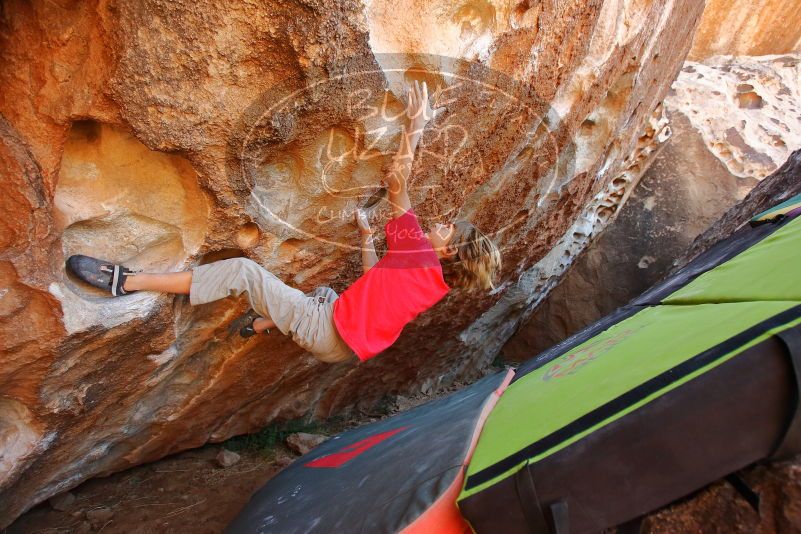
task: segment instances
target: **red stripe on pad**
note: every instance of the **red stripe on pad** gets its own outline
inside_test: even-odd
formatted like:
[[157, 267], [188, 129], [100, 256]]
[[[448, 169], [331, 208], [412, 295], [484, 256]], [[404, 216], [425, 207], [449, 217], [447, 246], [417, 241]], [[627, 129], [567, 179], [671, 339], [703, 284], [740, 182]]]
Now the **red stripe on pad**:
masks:
[[337, 468], [341, 466], [375, 446], [409, 427], [406, 426], [374, 435], [352, 444], [344, 447], [338, 452], [323, 456], [305, 464], [304, 467], [317, 468]]

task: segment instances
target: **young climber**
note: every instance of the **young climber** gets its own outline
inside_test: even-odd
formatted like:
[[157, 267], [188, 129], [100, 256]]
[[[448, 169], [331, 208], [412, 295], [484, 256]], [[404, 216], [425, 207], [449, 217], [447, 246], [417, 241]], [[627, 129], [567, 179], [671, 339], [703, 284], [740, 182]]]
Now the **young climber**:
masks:
[[321, 361], [333, 363], [352, 359], [367, 360], [389, 347], [399, 336], [404, 326], [444, 297], [452, 286], [470, 289], [490, 289], [501, 264], [500, 253], [495, 244], [467, 220], [443, 225], [438, 222], [430, 232], [424, 233], [410, 204], [407, 187], [415, 150], [424, 128], [433, 115], [428, 99], [427, 85], [415, 83], [408, 89], [407, 122], [400, 146], [387, 177], [387, 191], [393, 217], [385, 226], [388, 251], [381, 260], [377, 259], [367, 214], [361, 210], [356, 211], [356, 223], [361, 235], [363, 275], [340, 295], [325, 286], [306, 294], [291, 287], [250, 259], [234, 258], [195, 267], [188, 271], [168, 273], [140, 273], [112, 263], [81, 255], [71, 256], [66, 263], [69, 270], [79, 278], [116, 296], [144, 290], [188, 295], [192, 306], [207, 303], [226, 297], [246, 294], [252, 308], [240, 333], [246, 337], [276, 328]]

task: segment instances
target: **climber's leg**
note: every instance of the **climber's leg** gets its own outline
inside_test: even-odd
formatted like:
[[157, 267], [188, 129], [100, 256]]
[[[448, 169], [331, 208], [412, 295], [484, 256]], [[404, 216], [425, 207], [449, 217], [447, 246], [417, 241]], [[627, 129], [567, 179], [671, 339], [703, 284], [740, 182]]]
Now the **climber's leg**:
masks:
[[128, 276], [125, 281], [124, 286], [125, 291], [132, 291], [141, 290], [156, 291], [179, 294], [189, 294], [192, 281], [192, 271], [182, 271], [184, 272], [164, 273], [138, 273]]
[[261, 317], [253, 320], [253, 328], [256, 333], [261, 333], [268, 329], [275, 328], [276, 324], [271, 317]]
[[[190, 292], [190, 303], [194, 305], [214, 301], [225, 297], [246, 294], [253, 309], [263, 318], [268, 319], [283, 333], [290, 336], [294, 342], [320, 360], [326, 362], [357, 361], [355, 354], [338, 335], [333, 320], [333, 305], [337, 295], [329, 288], [315, 290], [309, 295], [287, 285], [270, 272], [251, 260], [243, 258], [234, 258], [196, 267], [193, 271]], [[266, 326], [264, 321], [256, 326]]]
[[211, 302], [230, 296], [246, 295], [252, 308], [267, 321], [260, 321], [256, 326], [263, 329], [273, 326], [285, 334], [290, 334], [297, 325], [307, 306], [309, 298], [302, 292], [285, 284], [273, 274], [252, 260], [245, 258], [233, 258], [199, 266], [193, 269], [189, 294], [191, 304], [196, 305]]
[[348, 361], [355, 363], [359, 360], [352, 350], [339, 335], [333, 319], [333, 307], [339, 295], [329, 287], [318, 287], [311, 293], [310, 298], [314, 305], [305, 316], [298, 326], [298, 337], [304, 339], [304, 343], [310, 347], [310, 351], [318, 360], [328, 363], [335, 363]]

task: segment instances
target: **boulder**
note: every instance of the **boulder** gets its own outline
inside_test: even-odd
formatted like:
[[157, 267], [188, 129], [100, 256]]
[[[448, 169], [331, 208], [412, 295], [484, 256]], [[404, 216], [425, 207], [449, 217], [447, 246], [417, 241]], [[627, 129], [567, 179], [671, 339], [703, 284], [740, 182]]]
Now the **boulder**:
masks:
[[[758, 184], [782, 165], [794, 150], [801, 149], [801, 115], [793, 111], [801, 98], [801, 54], [756, 58], [719, 57], [699, 62], [687, 61], [664, 101], [672, 135], [657, 155], [617, 218], [581, 255], [558, 285], [538, 307], [529, 309], [530, 315], [503, 347], [504, 358], [513, 362], [523, 361], [541, 352], [632, 299], [663, 277], [695, 239], [728, 209], [738, 203]], [[757, 107], [749, 106], [742, 97], [750, 92], [762, 103]]]
[[728, 0], [707, 0], [703, 16], [694, 39], [689, 58], [695, 61], [718, 55], [729, 54], [740, 56], [759, 56], [773, 54], [781, 54], [801, 50], [801, 25], [787, 22], [801, 20], [801, 3], [782, 0], [739, 0], [735, 2]]
[[[675, 117], [687, 122], [685, 131], [699, 136], [707, 150], [708, 154], [701, 151], [696, 154], [699, 161], [714, 158], [724, 165], [728, 173], [736, 177], [742, 190], [740, 200], [757, 183], [775, 171], [785, 162], [792, 151], [801, 148], [801, 109], [798, 104], [801, 99], [801, 52], [759, 57], [718, 56], [699, 62], [687, 61], [668, 94], [665, 105], [670, 121]], [[705, 181], [718, 181], [720, 174], [712, 174]]]
[[304, 455], [328, 439], [328, 436], [300, 432], [291, 434], [286, 438], [286, 443], [289, 448], [300, 455]]
[[241, 460], [241, 456], [237, 453], [226, 449], [221, 449], [215, 458], [215, 461], [218, 466], [222, 468], [227, 468], [232, 466], [236, 464]]
[[70, 492], [66, 492], [50, 498], [48, 501], [51, 507], [55, 510], [65, 512], [70, 510], [76, 499], [75, 495]]
[[[545, 296], [584, 248], [612, 220], [669, 133], [660, 104], [685, 58], [703, 6], [695, 0], [526, 2], [386, 0], [336, 2], [230, 3], [217, 0], [124, 2], [13, 0], [3, 3], [0, 31], [0, 166], [4, 187], [0, 202], [0, 430], [0, 529], [28, 508], [85, 480], [257, 429], [273, 421], [329, 416], [374, 405], [387, 396], [432, 390], [479, 375], [515, 329], [526, 310]], [[454, 291], [409, 326], [394, 346], [367, 364], [322, 365], [281, 334], [246, 340], [226, 334], [228, 324], [246, 309], [243, 301], [227, 300], [193, 308], [185, 297], [142, 292], [114, 300], [76, 281], [63, 270], [70, 254], [87, 253], [147, 270], [185, 269], [224, 257], [247, 256], [305, 292], [323, 284], [341, 292], [361, 274], [352, 212], [376, 191], [399, 140], [405, 82], [427, 80], [443, 110], [423, 134], [410, 183], [410, 194], [423, 226], [456, 218], [471, 219], [501, 245], [505, 264], [497, 289], [488, 293]], [[390, 217], [384, 204], [373, 221], [379, 230]]]
[[114, 516], [114, 512], [108, 507], [100, 507], [86, 511], [86, 518], [95, 530], [103, 528]]

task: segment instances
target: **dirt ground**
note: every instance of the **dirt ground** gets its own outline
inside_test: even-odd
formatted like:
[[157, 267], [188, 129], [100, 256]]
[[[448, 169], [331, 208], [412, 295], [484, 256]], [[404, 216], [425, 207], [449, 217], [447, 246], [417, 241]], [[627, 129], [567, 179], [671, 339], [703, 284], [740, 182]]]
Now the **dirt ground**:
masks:
[[[25, 513], [0, 534], [123, 534], [219, 534], [242, 509], [254, 492], [300, 455], [285, 446], [285, 437], [294, 432], [309, 432], [331, 436], [350, 428], [385, 418], [461, 388], [468, 384], [456, 384], [433, 395], [420, 394], [413, 397], [395, 397], [374, 412], [321, 423], [291, 422], [267, 428], [257, 434], [234, 438], [223, 444], [211, 445], [188, 451], [103, 478], [92, 479], [73, 489], [74, 502], [63, 511], [56, 510], [49, 502], [44, 502]], [[648, 516], [642, 523], [640, 532], [649, 534], [706, 533], [768, 534], [801, 532], [801, 456], [790, 461], [751, 467], [739, 473], [760, 497], [759, 513], [755, 512], [728, 482], [718, 481]], [[236, 464], [226, 468], [219, 467], [214, 458], [224, 448], [234, 451], [242, 457]], [[97, 510], [102, 510], [106, 517], [98, 521]], [[486, 372], [498, 371], [497, 367]]]
[[[29, 510], [0, 534], [153, 534], [219, 534], [230, 523], [246, 504], [253, 493], [300, 455], [285, 447], [284, 438], [292, 432], [308, 432], [333, 436], [349, 428], [370, 423], [409, 409], [462, 388], [469, 383], [457, 383], [430, 395], [420, 393], [411, 397], [400, 396], [388, 398], [382, 406], [376, 407], [369, 413], [358, 413], [350, 417], [319, 423], [292, 422], [266, 428], [259, 434], [237, 437], [223, 444], [211, 445], [177, 454], [153, 463], [141, 465], [107, 477], [91, 479], [70, 491], [76, 499], [65, 511], [56, 510], [46, 501]], [[234, 451], [242, 457], [239, 462], [228, 468], [220, 468], [214, 458], [224, 448]], [[113, 515], [93, 526], [90, 520], [94, 511], [109, 509]], [[499, 371], [502, 366], [485, 369], [484, 375]]]
[[[242, 460], [228, 468], [219, 468], [214, 460], [221, 446], [207, 446], [202, 448], [181, 453], [150, 464], [146, 464], [103, 478], [91, 479], [70, 492], [77, 498], [65, 511], [56, 511], [47, 501], [34, 507], [5, 530], [3, 534], [61, 534], [99, 532], [106, 534], [121, 533], [179, 533], [208, 534], [221, 532], [244, 506], [253, 492], [293, 460], [293, 454], [283, 447], [279, 447], [271, 454], [248, 450], [239, 451]], [[106, 507], [114, 514], [95, 529], [87, 519], [87, 512]]]

